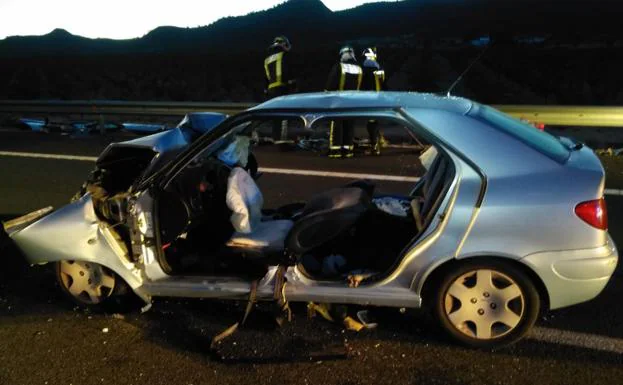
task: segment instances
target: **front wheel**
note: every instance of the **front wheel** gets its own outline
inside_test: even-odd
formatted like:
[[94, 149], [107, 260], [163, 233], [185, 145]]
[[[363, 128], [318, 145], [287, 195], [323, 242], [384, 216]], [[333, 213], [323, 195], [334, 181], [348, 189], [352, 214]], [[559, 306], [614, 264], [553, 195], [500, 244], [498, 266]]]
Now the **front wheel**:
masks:
[[432, 311], [434, 317], [449, 336], [455, 340], [467, 346], [481, 348], [495, 348], [514, 343], [523, 337], [533, 326], [538, 316], [540, 305], [538, 292], [528, 276], [517, 268], [504, 261], [480, 261], [466, 262], [448, 271], [442, 278], [435, 294]]
[[57, 280], [62, 289], [74, 302], [83, 307], [97, 311], [114, 312], [126, 312], [131, 310], [136, 306], [132, 299], [126, 284], [119, 276], [109, 269], [97, 263], [81, 261], [60, 261], [56, 265]]

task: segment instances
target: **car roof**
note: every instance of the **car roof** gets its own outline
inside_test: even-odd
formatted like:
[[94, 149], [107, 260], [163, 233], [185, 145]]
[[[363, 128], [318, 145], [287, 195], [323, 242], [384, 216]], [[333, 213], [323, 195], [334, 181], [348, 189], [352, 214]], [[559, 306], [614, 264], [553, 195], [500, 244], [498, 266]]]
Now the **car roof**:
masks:
[[260, 110], [280, 109], [293, 110], [322, 110], [364, 108], [403, 108], [407, 109], [418, 108], [443, 110], [462, 114], [466, 114], [473, 106], [474, 102], [465, 98], [450, 96], [442, 96], [428, 93], [404, 92], [345, 91], [338, 92], [324, 92], [296, 94], [278, 97], [263, 103], [250, 109], [255, 111]]

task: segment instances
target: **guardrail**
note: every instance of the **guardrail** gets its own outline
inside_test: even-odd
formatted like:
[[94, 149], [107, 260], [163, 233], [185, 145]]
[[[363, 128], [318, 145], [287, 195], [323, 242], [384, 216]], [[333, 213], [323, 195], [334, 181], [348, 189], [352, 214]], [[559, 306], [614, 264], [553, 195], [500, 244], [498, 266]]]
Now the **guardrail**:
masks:
[[12, 100], [0, 100], [0, 113], [12, 113], [52, 114], [111, 115], [124, 115], [175, 116], [182, 116], [190, 112], [212, 111], [230, 114], [235, 114], [257, 104], [251, 103], [215, 103], [193, 102], [141, 102], [119, 101], [38, 101]]
[[[143, 102], [109, 101], [45, 101], [1, 100], [0, 105], [0, 113], [23, 113], [51, 115], [68, 114], [93, 115], [111, 115], [182, 116], [190, 112], [210, 111], [230, 114], [234, 114], [255, 106], [255, 103], [216, 103], [194, 102]], [[519, 105], [492, 105], [496, 108], [515, 117], [552, 126], [618, 127], [623, 127], [623, 107], [569, 106]]]
[[525, 119], [533, 122], [537, 122], [552, 126], [574, 126], [597, 127], [623, 127], [623, 107], [572, 106], [553, 106], [531, 105], [492, 105], [496, 108], [512, 116]]

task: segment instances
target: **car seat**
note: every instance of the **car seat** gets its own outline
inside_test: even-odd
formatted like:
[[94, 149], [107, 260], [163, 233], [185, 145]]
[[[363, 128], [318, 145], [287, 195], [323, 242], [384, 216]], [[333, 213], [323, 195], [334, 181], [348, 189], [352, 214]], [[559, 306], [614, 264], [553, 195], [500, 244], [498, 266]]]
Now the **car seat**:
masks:
[[279, 262], [284, 262], [286, 258], [293, 262], [305, 253], [334, 239], [353, 226], [357, 221], [372, 205], [372, 194], [375, 186], [366, 181], [357, 181], [344, 187], [330, 190], [316, 195], [310, 199], [296, 215], [296, 221], [284, 219], [265, 219], [256, 224], [250, 233], [235, 232], [226, 244], [230, 252], [243, 255], [246, 259], [279, 258]]
[[314, 196], [305, 206], [301, 215], [287, 236], [285, 242], [287, 252], [292, 259], [299, 259], [305, 253], [326, 243], [336, 238], [352, 227], [372, 205], [371, 197], [371, 191], [361, 187], [350, 186], [330, 190]]
[[284, 241], [293, 224], [292, 220], [274, 220], [263, 218], [262, 212], [263, 200], [261, 192], [254, 181], [247, 172], [240, 168], [233, 168], [228, 179], [228, 184], [226, 196], [226, 203], [232, 212], [230, 221], [235, 231], [225, 245], [236, 253], [242, 253], [244, 257], [254, 259], [282, 253], [284, 249]]

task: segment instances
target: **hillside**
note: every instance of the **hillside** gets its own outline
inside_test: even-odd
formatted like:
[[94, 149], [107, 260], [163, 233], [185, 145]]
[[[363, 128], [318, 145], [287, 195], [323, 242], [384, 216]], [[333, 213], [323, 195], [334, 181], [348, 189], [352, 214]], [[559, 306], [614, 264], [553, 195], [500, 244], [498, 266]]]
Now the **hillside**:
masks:
[[319, 0], [290, 0], [271, 9], [239, 17], [225, 18], [207, 26], [196, 28], [160, 27], [137, 39], [121, 40], [83, 38], [58, 29], [44, 36], [12, 37], [0, 41], [0, 99], [83, 99], [257, 101], [262, 99], [263, 74], [262, 61], [266, 47], [275, 35], [286, 34], [293, 43], [292, 58], [299, 76], [300, 91], [321, 90], [340, 44], [351, 43], [359, 50], [370, 44], [377, 45], [392, 89], [443, 92], [483, 49], [469, 40], [489, 35], [494, 44], [454, 92], [486, 102], [533, 103], [608, 104], [623, 102], [617, 86], [623, 79], [619, 69], [623, 67], [623, 28], [617, 19], [623, 7], [618, 1], [490, 0], [406, 0], [401, 2], [373, 3], [340, 12], [332, 12]]
[[406, 0], [399, 2], [369, 3], [350, 10], [332, 12], [319, 0], [290, 0], [276, 7], [244, 16], [223, 18], [207, 26], [195, 28], [160, 27], [140, 38], [127, 40], [89, 39], [73, 35], [59, 28], [44, 36], [10, 37], [0, 41], [0, 57], [62, 55], [70, 53], [80, 55], [158, 53], [176, 53], [182, 51], [243, 52], [262, 49], [271, 38], [278, 34], [287, 34], [299, 47], [312, 48], [336, 44], [340, 41], [365, 37], [380, 38], [416, 34], [429, 38], [453, 37], [457, 36], [543, 34], [551, 33], [569, 37], [606, 35], [617, 36], [623, 31], [619, 19], [623, 6], [618, 0], [570, 0], [563, 2], [552, 0]]

